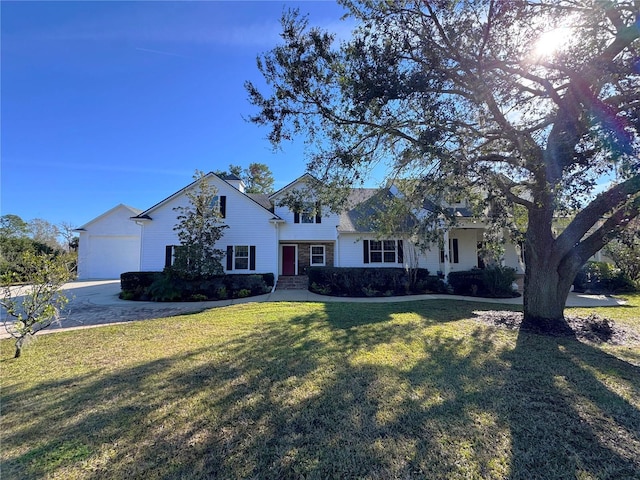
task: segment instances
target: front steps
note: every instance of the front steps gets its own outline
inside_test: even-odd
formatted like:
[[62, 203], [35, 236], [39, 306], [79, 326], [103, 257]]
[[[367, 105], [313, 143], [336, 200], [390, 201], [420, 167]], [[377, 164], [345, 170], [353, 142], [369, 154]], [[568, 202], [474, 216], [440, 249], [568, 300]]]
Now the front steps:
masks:
[[308, 290], [308, 276], [304, 275], [299, 275], [297, 276], [279, 276], [277, 281], [276, 290]]

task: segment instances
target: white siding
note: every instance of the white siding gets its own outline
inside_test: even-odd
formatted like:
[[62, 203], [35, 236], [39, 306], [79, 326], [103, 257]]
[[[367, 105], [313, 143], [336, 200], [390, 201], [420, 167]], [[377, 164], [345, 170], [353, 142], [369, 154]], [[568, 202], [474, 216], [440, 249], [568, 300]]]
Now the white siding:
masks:
[[[363, 240], [376, 240], [376, 236], [351, 233], [344, 233], [339, 236], [336, 249], [336, 266], [341, 267], [391, 268], [404, 267], [409, 267], [410, 256], [408, 250], [413, 247], [408, 245], [407, 240], [403, 240], [403, 246], [405, 252], [403, 264], [397, 263], [364, 263], [364, 259]], [[436, 248], [429, 251], [423, 252], [417, 251], [417, 268], [427, 268], [431, 274], [436, 274], [438, 269], [438, 258], [439, 252]]]
[[78, 264], [78, 279], [111, 279], [118, 278], [121, 273], [128, 271], [137, 271], [140, 266], [140, 242], [141, 228], [129, 219], [136, 213], [124, 205], [120, 205], [98, 217], [85, 225], [79, 236]]
[[465, 271], [477, 267], [477, 247], [479, 230], [475, 229], [453, 229], [449, 235], [450, 240], [458, 239], [459, 263], [453, 263], [453, 251], [451, 251], [450, 260], [451, 271]]
[[286, 222], [280, 226], [280, 237], [281, 241], [333, 241], [336, 239], [337, 231], [336, 227], [339, 223], [339, 216], [324, 209], [321, 216], [321, 223], [294, 223], [294, 212], [287, 207], [277, 206], [274, 212]]
[[508, 241], [505, 245], [504, 265], [510, 267], [514, 268], [518, 274], [524, 274], [524, 265], [520, 258], [519, 252], [514, 244]]
[[[223, 231], [223, 236], [215, 246], [225, 251], [227, 245], [256, 245], [256, 268], [255, 273], [266, 273], [271, 272], [277, 275], [277, 242], [275, 226], [269, 221], [274, 215], [225, 182], [214, 178], [210, 181], [218, 190], [218, 195], [226, 195], [226, 218], [222, 221], [230, 227]], [[173, 229], [176, 225], [178, 212], [174, 211], [175, 207], [188, 205], [187, 196], [181, 195], [168, 201], [149, 213], [152, 221], [145, 221], [142, 239], [142, 259], [141, 266], [142, 270], [159, 271], [164, 269], [166, 245], [179, 245], [177, 233]], [[249, 273], [249, 271], [242, 270], [238, 273]], [[226, 267], [226, 258], [221, 263]]]

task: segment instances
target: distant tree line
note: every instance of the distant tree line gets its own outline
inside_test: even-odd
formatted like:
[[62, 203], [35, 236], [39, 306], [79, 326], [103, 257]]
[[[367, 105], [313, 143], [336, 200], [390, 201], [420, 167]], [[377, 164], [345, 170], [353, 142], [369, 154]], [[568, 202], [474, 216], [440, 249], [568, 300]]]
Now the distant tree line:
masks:
[[7, 214], [0, 217], [0, 275], [4, 276], [8, 274], [16, 281], [24, 280], [24, 266], [22, 260], [26, 254], [64, 256], [71, 269], [75, 271], [78, 244], [79, 240], [71, 223], [66, 222], [56, 225], [46, 220], [39, 218], [33, 219], [27, 222], [17, 215], [13, 214]]

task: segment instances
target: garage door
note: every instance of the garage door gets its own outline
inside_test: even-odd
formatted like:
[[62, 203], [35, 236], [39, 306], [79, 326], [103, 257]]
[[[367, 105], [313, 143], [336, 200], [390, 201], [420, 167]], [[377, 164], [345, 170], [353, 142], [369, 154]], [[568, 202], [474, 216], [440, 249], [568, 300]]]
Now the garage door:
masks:
[[121, 273], [131, 271], [135, 271], [139, 270], [140, 241], [139, 237], [133, 236], [93, 236], [90, 238], [89, 261], [89, 278], [103, 279], [115, 279], [119, 278]]

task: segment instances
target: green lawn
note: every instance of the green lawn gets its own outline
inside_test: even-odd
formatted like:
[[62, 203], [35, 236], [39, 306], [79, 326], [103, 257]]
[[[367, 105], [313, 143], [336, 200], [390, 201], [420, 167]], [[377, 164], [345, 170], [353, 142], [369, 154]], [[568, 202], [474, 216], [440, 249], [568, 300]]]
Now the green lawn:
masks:
[[[353, 479], [472, 479], [476, 478], [515, 479], [640, 479], [640, 346], [594, 346], [563, 338], [549, 338], [490, 327], [473, 320], [474, 311], [506, 307], [449, 300], [384, 304], [258, 303], [221, 308], [193, 315], [45, 335], [26, 348], [21, 359], [13, 360], [13, 342], [0, 341], [2, 413], [1, 440], [2, 479], [54, 478], [113, 479], [238, 479]], [[631, 306], [606, 310], [606, 314], [640, 333], [640, 295], [630, 297]]]

